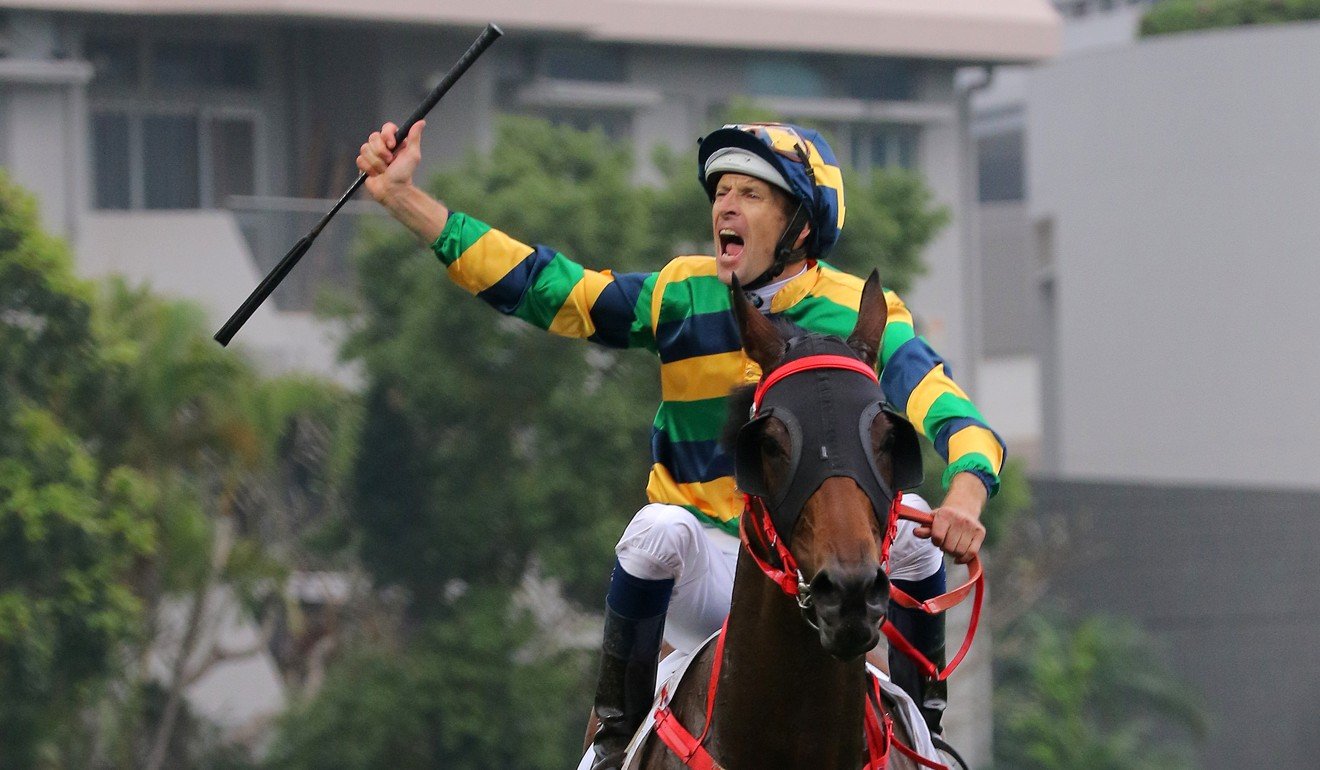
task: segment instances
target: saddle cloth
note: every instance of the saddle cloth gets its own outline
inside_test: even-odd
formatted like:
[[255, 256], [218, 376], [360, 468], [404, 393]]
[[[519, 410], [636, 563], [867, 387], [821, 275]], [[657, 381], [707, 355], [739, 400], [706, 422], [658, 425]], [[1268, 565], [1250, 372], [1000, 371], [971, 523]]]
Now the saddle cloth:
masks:
[[[660, 662], [657, 674], [657, 697], [641, 726], [629, 745], [622, 770], [638, 770], [642, 745], [655, 728], [655, 710], [665, 704], [676, 690], [691, 664], [706, 647], [715, 641], [718, 632], [709, 637], [692, 653], [673, 652]], [[902, 726], [911, 738], [911, 748], [924, 757], [935, 758], [939, 756], [930, 738], [929, 732], [917, 706], [903, 690], [889, 680], [886, 674], [868, 663], [868, 670], [878, 678], [895, 723]], [[578, 770], [590, 770], [593, 754], [589, 749], [578, 766]]]

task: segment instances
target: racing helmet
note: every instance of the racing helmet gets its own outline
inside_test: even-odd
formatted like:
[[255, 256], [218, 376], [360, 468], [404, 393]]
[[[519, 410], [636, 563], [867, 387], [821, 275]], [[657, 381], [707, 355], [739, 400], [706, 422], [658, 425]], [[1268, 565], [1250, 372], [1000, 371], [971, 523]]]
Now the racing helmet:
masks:
[[699, 178], [712, 203], [719, 175], [729, 172], [742, 173], [765, 181], [785, 191], [798, 206], [776, 252], [776, 265], [780, 270], [805, 221], [811, 224], [811, 232], [804, 246], [811, 257], [824, 257], [834, 245], [844, 224], [845, 208], [841, 169], [829, 145], [817, 131], [783, 123], [745, 123], [725, 125], [700, 140], [698, 154]]

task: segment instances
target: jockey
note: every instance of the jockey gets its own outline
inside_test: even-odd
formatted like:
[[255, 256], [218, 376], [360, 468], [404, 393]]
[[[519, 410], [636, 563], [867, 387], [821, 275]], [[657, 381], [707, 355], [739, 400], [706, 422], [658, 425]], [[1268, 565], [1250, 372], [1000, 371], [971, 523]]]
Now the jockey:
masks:
[[[755, 307], [815, 332], [847, 336], [855, 324], [863, 281], [821, 262], [838, 238], [845, 214], [841, 172], [828, 145], [817, 132], [783, 124], [728, 125], [703, 138], [698, 153], [699, 178], [712, 202], [713, 256], [679, 256], [655, 273], [616, 273], [587, 269], [547, 247], [525, 245], [469, 215], [451, 211], [411, 183], [420, 158], [424, 122], [418, 122], [397, 154], [393, 123], [370, 135], [356, 161], [372, 197], [430, 246], [456, 283], [500, 309], [560, 335], [581, 337], [610, 347], [644, 347], [659, 356], [662, 400], [653, 424], [649, 503], [636, 513], [619, 541], [608, 596], [595, 712], [601, 724], [593, 740], [593, 769], [619, 768], [627, 745], [652, 703], [661, 641], [689, 653], [719, 628], [729, 610], [743, 498], [734, 485], [732, 456], [717, 441], [726, 414], [725, 397], [735, 386], [759, 381], [760, 369], [742, 353], [727, 288], [735, 274]], [[902, 522], [891, 552], [891, 581], [919, 600], [945, 592], [944, 552], [963, 564], [978, 553], [985, 531], [979, 519], [988, 497], [996, 491], [1005, 447], [946, 371], [942, 360], [913, 329], [911, 314], [893, 291], [886, 291], [888, 317], [878, 361], [885, 395], [947, 458], [946, 494], [929, 529]], [[890, 676], [912, 696], [935, 733], [946, 701], [944, 682], [925, 681], [913, 663], [890, 650]], [[944, 620], [890, 604], [890, 618], [919, 651], [938, 664], [943, 664]], [[909, 494], [904, 502], [929, 510], [921, 499]]]

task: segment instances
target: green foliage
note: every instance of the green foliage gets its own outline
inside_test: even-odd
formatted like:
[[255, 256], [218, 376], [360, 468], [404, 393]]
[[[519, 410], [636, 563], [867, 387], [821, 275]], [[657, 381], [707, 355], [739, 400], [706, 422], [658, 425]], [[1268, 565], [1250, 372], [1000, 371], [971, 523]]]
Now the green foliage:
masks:
[[1164, 0], [1148, 10], [1141, 20], [1140, 31], [1141, 36], [1154, 36], [1198, 30], [1262, 24], [1275, 24], [1320, 19], [1320, 0]]
[[948, 209], [935, 203], [932, 193], [917, 174], [901, 169], [876, 169], [866, 173], [845, 169], [846, 221], [838, 242], [828, 257], [829, 262], [843, 270], [864, 276], [877, 268], [885, 286], [901, 293], [909, 289], [914, 278], [924, 273], [920, 254], [933, 238], [951, 220]]
[[[207, 584], [215, 518], [222, 515], [250, 521], [222, 576], [240, 590], [280, 571], [263, 552], [262, 522], [297, 498], [308, 508], [327, 509], [336, 496], [334, 469], [348, 466], [342, 447], [325, 455], [336, 459], [299, 468], [286, 458], [301, 458], [299, 434], [312, 425], [350, 447], [355, 413], [350, 396], [317, 382], [261, 381], [245, 362], [212, 343], [199, 309], [114, 282], [98, 289], [75, 278], [65, 246], [39, 231], [34, 204], [0, 174], [0, 737], [0, 767], [85, 767], [97, 762], [140, 767], [145, 732], [151, 729], [149, 684], [135, 664], [145, 659], [157, 606], [169, 593], [195, 593]], [[298, 475], [302, 488], [287, 482]]]
[[91, 291], [73, 277], [69, 256], [60, 244], [39, 231], [34, 204], [0, 175], [0, 736], [4, 736], [3, 764], [14, 767], [35, 766], [57, 739], [72, 732], [70, 719], [90, 688], [111, 669], [113, 652], [135, 634], [141, 604], [125, 582], [131, 570], [156, 549], [156, 533], [142, 512], [156, 501], [154, 491], [139, 472], [126, 467], [102, 468], [72, 425], [87, 375], [94, 369]]
[[429, 622], [406, 652], [362, 650], [332, 670], [325, 689], [315, 701], [286, 715], [280, 739], [266, 764], [274, 770], [299, 770], [332, 767], [348, 770], [452, 768], [456, 770], [480, 770], [515, 767], [536, 770], [574, 766], [589, 703], [586, 697], [594, 656], [573, 652], [527, 655], [543, 649], [529, 618], [513, 612], [498, 592], [465, 596], [460, 611], [449, 619]]
[[1194, 767], [1191, 740], [1204, 735], [1206, 718], [1198, 701], [1169, 674], [1150, 638], [1130, 621], [1095, 616], [1075, 624], [1037, 612], [996, 640], [996, 647], [1016, 652], [1000, 656], [997, 673], [995, 736], [996, 764], [1014, 770], [1134, 770]]

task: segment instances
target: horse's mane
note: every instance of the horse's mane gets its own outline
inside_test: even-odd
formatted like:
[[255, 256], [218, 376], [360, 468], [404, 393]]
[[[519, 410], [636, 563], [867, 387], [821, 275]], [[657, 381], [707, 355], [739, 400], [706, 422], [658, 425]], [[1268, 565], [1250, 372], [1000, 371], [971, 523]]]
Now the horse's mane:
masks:
[[[727, 417], [721, 433], [720, 444], [727, 451], [732, 452], [739, 431], [744, 424], [748, 422], [756, 388], [755, 384], [737, 386], [729, 392]], [[810, 332], [781, 316], [769, 316], [769, 320], [784, 341]]]

